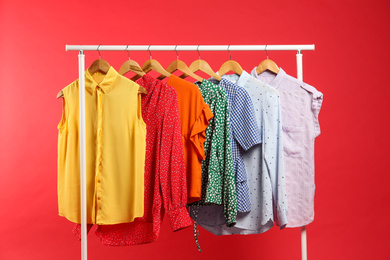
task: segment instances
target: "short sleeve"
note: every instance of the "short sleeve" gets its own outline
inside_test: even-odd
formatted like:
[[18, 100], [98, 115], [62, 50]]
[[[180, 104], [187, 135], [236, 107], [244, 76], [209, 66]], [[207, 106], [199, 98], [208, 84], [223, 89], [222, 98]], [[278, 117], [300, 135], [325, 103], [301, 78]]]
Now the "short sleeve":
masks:
[[233, 111], [234, 118], [232, 118], [231, 123], [233, 127], [233, 136], [244, 150], [248, 150], [253, 146], [261, 142], [261, 137], [260, 132], [255, 115], [252, 101], [249, 95], [246, 90], [240, 87], [237, 92], [234, 98]]
[[203, 106], [200, 114], [191, 128], [190, 135], [190, 139], [195, 148], [195, 150], [198, 156], [201, 160], [205, 160], [204, 144], [206, 137], [205, 131], [209, 124], [209, 122], [213, 116], [214, 116], [209, 107], [207, 104], [205, 104], [201, 96], [199, 96], [201, 97]]
[[319, 113], [322, 105], [323, 99], [323, 94], [320, 92], [316, 91], [316, 93], [313, 93], [312, 106], [313, 115], [314, 125], [314, 129], [315, 135], [313, 136], [317, 137], [321, 133], [319, 121]]
[[313, 115], [314, 133], [314, 137], [316, 137], [321, 133], [319, 121], [318, 117], [321, 109], [323, 98], [323, 94], [317, 90], [317, 89], [310, 85], [305, 83], [302, 83], [301, 87], [307, 91], [311, 96], [312, 100], [311, 104], [311, 108]]

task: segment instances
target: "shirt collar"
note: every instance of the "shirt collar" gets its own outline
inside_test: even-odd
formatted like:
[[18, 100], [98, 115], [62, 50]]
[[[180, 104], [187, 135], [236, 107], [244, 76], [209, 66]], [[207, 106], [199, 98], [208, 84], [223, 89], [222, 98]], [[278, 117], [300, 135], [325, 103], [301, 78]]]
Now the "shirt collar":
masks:
[[223, 75], [221, 81], [224, 80], [225, 84], [227, 83], [225, 82], [232, 82], [237, 85], [242, 87], [246, 85], [250, 77], [251, 77], [250, 74], [245, 71], [243, 71], [240, 76], [237, 74]]
[[92, 95], [96, 90], [97, 85], [98, 86], [102, 89], [103, 93], [107, 93], [112, 87], [118, 75], [119, 75], [117, 71], [111, 66], [102, 81], [98, 85], [96, 82], [93, 78], [92, 76], [87, 69], [85, 73], [85, 86], [88, 93]]
[[245, 71], [243, 71], [241, 75], [237, 81], [237, 85], [242, 86], [240, 87], [244, 87], [247, 83], [250, 78], [251, 78], [250, 74]]
[[230, 74], [226, 75], [226, 74], [222, 76], [221, 80], [222, 82], [222, 79], [232, 82], [236, 84], [237, 84], [238, 78], [239, 80], [240, 75], [236, 74]]
[[204, 79], [200, 82], [200, 86], [205, 87], [207, 88], [211, 86], [211, 82], [205, 79]]
[[[266, 83], [273, 87], [278, 88], [282, 80], [285, 76], [286, 75], [285, 71], [281, 68], [279, 68], [279, 71], [277, 75], [269, 82], [265, 82]], [[256, 69], [258, 67], [256, 67], [252, 70], [251, 75], [259, 80], [264, 82], [264, 81], [261, 76], [257, 74]], [[262, 73], [271, 73], [267, 71], [266, 71]]]

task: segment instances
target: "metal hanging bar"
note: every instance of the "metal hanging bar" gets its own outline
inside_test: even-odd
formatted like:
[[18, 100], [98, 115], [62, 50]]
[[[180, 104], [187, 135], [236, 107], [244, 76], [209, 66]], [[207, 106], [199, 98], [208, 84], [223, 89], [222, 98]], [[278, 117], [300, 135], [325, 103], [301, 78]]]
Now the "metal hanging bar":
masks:
[[66, 45], [66, 51], [95, 51], [99, 48], [100, 51], [147, 51], [148, 49], [151, 51], [175, 51], [175, 47], [177, 51], [228, 51], [264, 51], [266, 46], [268, 51], [273, 51], [277, 50], [284, 51], [310, 50], [314, 50], [316, 45], [312, 44], [313, 45]]
[[[297, 51], [296, 57], [297, 65], [297, 78], [302, 81], [303, 77], [302, 68], [302, 50], [314, 50], [316, 45], [312, 44], [313, 45], [66, 45], [66, 51], [79, 51], [79, 107], [80, 129], [80, 180], [81, 208], [81, 260], [87, 260], [87, 203], [86, 192], [87, 188], [86, 177], [86, 137], [85, 114], [85, 58], [84, 51], [169, 51], [263, 51], [267, 50], [280, 51], [288, 51], [293, 50]], [[307, 260], [307, 245], [306, 226], [301, 228], [301, 260]]]

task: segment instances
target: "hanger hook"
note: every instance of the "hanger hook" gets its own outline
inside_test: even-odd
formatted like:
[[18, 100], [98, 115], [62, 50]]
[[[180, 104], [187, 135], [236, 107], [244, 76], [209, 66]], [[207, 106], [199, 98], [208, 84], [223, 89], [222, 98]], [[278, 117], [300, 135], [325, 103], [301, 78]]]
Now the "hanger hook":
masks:
[[127, 45], [126, 50], [128, 54], [129, 60], [131, 60], [131, 59], [128, 49], [129, 45]]
[[148, 50], [150, 55], [150, 59], [152, 59], [152, 55], [150, 49], [151, 45], [149, 45]]
[[175, 51], [177, 55], [177, 60], [179, 60], [179, 58], [178, 53], [176, 49], [178, 45], [176, 45], [174, 51], [175, 49]]
[[266, 55], [268, 60], [268, 53], [267, 49], [268, 43], [265, 47]]
[[230, 45], [228, 45], [228, 50], [230, 61], [231, 59], [231, 54], [229, 48], [230, 50]]
[[100, 60], [101, 58], [100, 50], [99, 49], [101, 45], [98, 45], [97, 49], [99, 57]]
[[199, 57], [199, 61], [201, 59], [200, 55], [199, 50], [200, 45], [198, 45], [197, 50]]

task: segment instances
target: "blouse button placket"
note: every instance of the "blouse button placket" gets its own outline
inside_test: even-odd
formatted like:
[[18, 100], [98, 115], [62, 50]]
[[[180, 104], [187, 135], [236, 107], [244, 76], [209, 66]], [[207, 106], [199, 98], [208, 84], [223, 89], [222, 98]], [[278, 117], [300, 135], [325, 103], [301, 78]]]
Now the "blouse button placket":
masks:
[[[98, 132], [97, 145], [96, 169], [95, 182], [96, 180], [95, 186], [96, 184], [96, 196], [97, 210], [101, 210], [102, 205], [101, 186], [102, 161], [102, 125], [103, 109], [102, 102], [103, 96], [101, 88], [97, 85], [97, 103], [98, 113], [97, 128]], [[96, 218], [96, 223], [100, 222], [99, 219], [100, 213], [99, 215], [97, 211]]]

